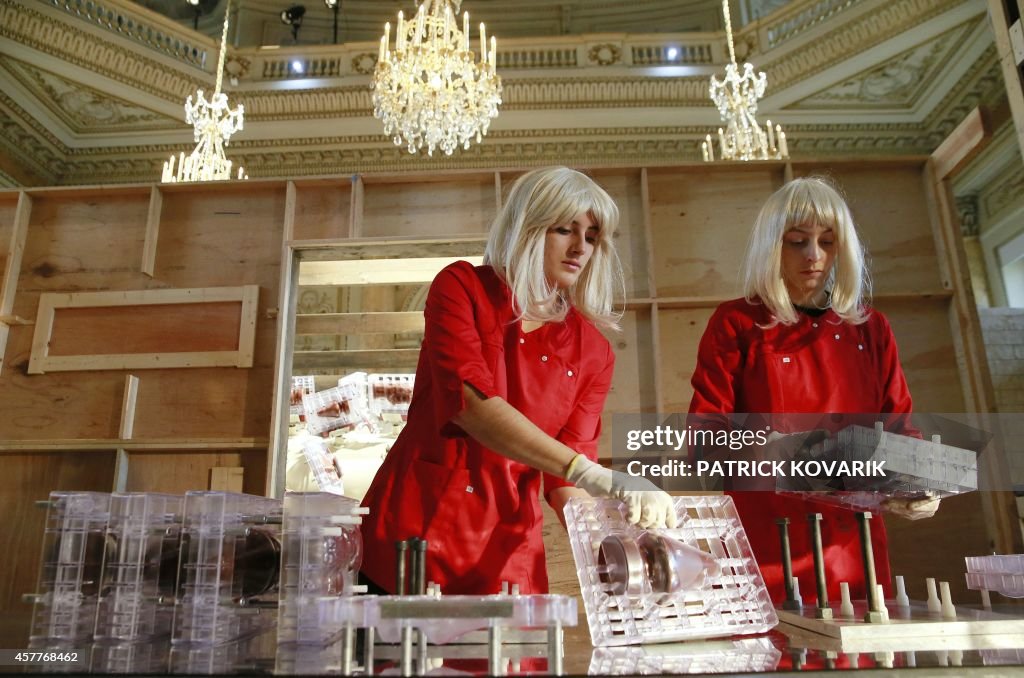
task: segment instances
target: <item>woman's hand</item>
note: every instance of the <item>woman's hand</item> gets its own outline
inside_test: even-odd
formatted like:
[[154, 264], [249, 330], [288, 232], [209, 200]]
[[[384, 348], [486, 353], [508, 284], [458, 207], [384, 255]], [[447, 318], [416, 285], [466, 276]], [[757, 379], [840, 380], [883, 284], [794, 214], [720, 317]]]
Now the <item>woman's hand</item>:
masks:
[[674, 503], [670, 495], [658, 488], [646, 478], [631, 476], [605, 468], [582, 455], [578, 455], [572, 463], [566, 479], [595, 497], [609, 497], [623, 501], [627, 508], [627, 520], [643, 528], [662, 527], [674, 528], [678, 525]]

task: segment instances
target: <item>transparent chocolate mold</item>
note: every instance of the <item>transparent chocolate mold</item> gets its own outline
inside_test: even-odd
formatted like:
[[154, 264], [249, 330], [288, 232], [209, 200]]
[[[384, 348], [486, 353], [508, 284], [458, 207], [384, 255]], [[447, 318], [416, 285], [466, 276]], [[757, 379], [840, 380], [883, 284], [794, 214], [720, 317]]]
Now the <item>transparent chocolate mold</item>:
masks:
[[689, 590], [702, 588], [708, 582], [708, 576], [715, 577], [721, 575], [721, 566], [713, 556], [673, 538], [653, 531], [645, 531], [635, 536], [616, 534], [606, 536], [599, 546], [598, 559], [601, 581], [607, 584], [612, 595], [638, 596], [648, 592], [655, 594], [655, 603], [660, 604], [668, 603], [675, 594]]

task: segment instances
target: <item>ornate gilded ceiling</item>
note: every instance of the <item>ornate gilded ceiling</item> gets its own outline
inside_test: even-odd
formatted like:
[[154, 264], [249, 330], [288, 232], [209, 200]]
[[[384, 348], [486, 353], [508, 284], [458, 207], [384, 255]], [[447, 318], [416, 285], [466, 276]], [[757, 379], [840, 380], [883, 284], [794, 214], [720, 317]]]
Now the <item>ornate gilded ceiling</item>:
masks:
[[[371, 113], [369, 83], [376, 52], [375, 42], [228, 49], [226, 90], [232, 102], [245, 104], [246, 128], [233, 139], [227, 155], [246, 166], [251, 176], [287, 176], [434, 168], [515, 166], [559, 162], [578, 164], [666, 164], [700, 159], [699, 140], [718, 123], [707, 93], [707, 77], [722, 70], [726, 57], [724, 32], [627, 32], [631, 8], [649, 21], [640, 27], [663, 26], [705, 13], [715, 2], [579, 0], [561, 4], [537, 0], [509, 1], [463, 0], [464, 9], [489, 22], [499, 36], [499, 71], [504, 81], [503, 109], [483, 145], [446, 157], [411, 157], [392, 145]], [[191, 19], [172, 20], [126, 0], [0, 0], [0, 185], [156, 181], [165, 157], [190, 147], [193, 134], [183, 121], [183, 99], [198, 88], [212, 89], [217, 50], [211, 38], [191, 30]], [[737, 51], [769, 74], [769, 90], [759, 113], [786, 126], [793, 156], [929, 153], [977, 103], [994, 103], [1002, 94], [1002, 83], [982, 0], [797, 0], [743, 4], [747, 11], [775, 9], [737, 31]], [[353, 27], [362, 6], [367, 26], [403, 3], [345, 0]], [[540, 18], [554, 8], [573, 32], [555, 32]], [[518, 37], [534, 19], [547, 37]], [[587, 32], [616, 25], [621, 32]], [[669, 58], [669, 47], [680, 49], [680, 57]]]

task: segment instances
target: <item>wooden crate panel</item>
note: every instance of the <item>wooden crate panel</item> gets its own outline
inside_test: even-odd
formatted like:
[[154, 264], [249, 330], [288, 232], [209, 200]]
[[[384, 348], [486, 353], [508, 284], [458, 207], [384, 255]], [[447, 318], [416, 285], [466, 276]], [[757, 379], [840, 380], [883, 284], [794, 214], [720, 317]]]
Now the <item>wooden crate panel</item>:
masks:
[[925, 412], [963, 412], [965, 407], [956, 353], [952, 340], [949, 310], [951, 301], [947, 298], [905, 300], [879, 300], [875, 306], [885, 314], [891, 325], [897, 341], [900, 357], [914, 403], [915, 410]]
[[92, 198], [77, 197], [54, 193], [33, 196], [33, 200], [18, 289], [19, 297], [31, 292], [68, 291], [110, 289], [140, 289], [152, 284], [141, 271], [143, 247], [149, 203], [148, 192], [107, 196], [99, 194]]
[[863, 242], [870, 256], [873, 287], [875, 294], [935, 292], [943, 289], [924, 186], [923, 164], [878, 164], [864, 165], [845, 163], [832, 165], [802, 165], [794, 167], [794, 175], [821, 175], [832, 179], [846, 196]]
[[659, 297], [709, 297], [726, 298], [740, 296], [740, 270], [748, 236], [761, 205], [782, 183], [782, 166], [773, 163], [749, 166], [742, 169], [715, 167], [648, 170], [656, 290]]
[[654, 398], [654, 369], [653, 340], [650, 309], [626, 311], [621, 321], [622, 332], [605, 331], [604, 334], [611, 344], [616, 356], [615, 369], [612, 386], [605, 403], [599, 453], [602, 458], [610, 458], [612, 453], [612, 417], [616, 414], [656, 410]]
[[49, 356], [122, 353], [128, 354], [178, 352], [237, 351], [241, 321], [241, 302], [222, 302], [158, 306], [154, 305], [115, 307], [67, 308], [57, 310], [49, 343]]
[[8, 253], [16, 209], [18, 196], [17, 192], [0, 194], [0, 271], [2, 271], [5, 264]]
[[[27, 372], [34, 374], [56, 371], [123, 369], [141, 369], [224, 366], [247, 367], [252, 365], [257, 321], [258, 285], [232, 287], [41, 294], [33, 337], [31, 358]], [[193, 329], [181, 331], [185, 338], [198, 336], [206, 345], [216, 345], [217, 341], [205, 341], [194, 331], [204, 322], [225, 324], [239, 333], [233, 342], [211, 332], [211, 338], [220, 342], [227, 350], [188, 350], [187, 342], [175, 343], [176, 324], [193, 325]], [[54, 327], [69, 308], [71, 316], [62, 332], [64, 355], [53, 355], [50, 350]], [[143, 309], [139, 321], [159, 317], [162, 309], [164, 317], [141, 329], [132, 325], [133, 308]], [[113, 334], [119, 322], [125, 324], [118, 337]], [[123, 351], [125, 346], [143, 350]], [[190, 312], [196, 305], [201, 310]]]
[[5, 526], [0, 532], [0, 599], [0, 643], [6, 648], [27, 648], [32, 606], [21, 601], [22, 594], [34, 592], [37, 582], [46, 510], [35, 506], [34, 501], [47, 499], [50, 492], [56, 490], [109, 492], [111, 488], [115, 455], [111, 452], [60, 452], [25, 455], [3, 455], [4, 472], [0, 476], [0, 510], [4, 516]]
[[592, 178], [607, 191], [619, 208], [620, 216], [619, 226], [614, 238], [614, 243], [620, 258], [624, 271], [627, 298], [645, 298], [650, 295], [648, 245], [644, 229], [644, 207], [641, 185], [641, 174], [639, 170], [606, 171], [593, 171]]
[[69, 439], [98, 439], [117, 438], [124, 387], [124, 372], [58, 373], [27, 376], [26, 371], [28, 364], [32, 328], [13, 327], [0, 384], [0, 440]]
[[696, 364], [698, 345], [709, 320], [715, 309], [711, 307], [703, 308], [671, 309], [659, 309], [658, 314], [660, 343], [662, 348], [661, 367], [663, 402], [662, 410], [667, 413], [687, 413], [693, 392], [690, 382]]
[[349, 236], [352, 186], [350, 181], [332, 180], [320, 182], [296, 183], [296, 201], [293, 239], [298, 240], [345, 238]]
[[361, 237], [431, 236], [486, 233], [496, 212], [495, 189], [493, 173], [468, 175], [449, 180], [417, 183], [379, 183], [367, 177], [364, 187], [364, 208], [360, 233]]
[[268, 304], [276, 306], [285, 200], [285, 185], [262, 185], [250, 187], [235, 184], [203, 190], [164, 191], [154, 278], [163, 286], [184, 288], [193, 287], [235, 286], [245, 284], [260, 284], [261, 311]]
[[210, 450], [199, 453], [191, 452], [129, 453], [128, 460], [127, 491], [136, 492], [157, 492], [181, 494], [191, 490], [208, 490], [211, 469], [217, 467], [244, 467], [243, 491], [250, 494], [264, 495], [266, 450], [256, 450], [250, 451]]
[[148, 370], [140, 376], [136, 408], [135, 438], [266, 438], [269, 434], [270, 411], [272, 406], [273, 369], [272, 356], [270, 363], [247, 369], [227, 368], [200, 368], [188, 370]]

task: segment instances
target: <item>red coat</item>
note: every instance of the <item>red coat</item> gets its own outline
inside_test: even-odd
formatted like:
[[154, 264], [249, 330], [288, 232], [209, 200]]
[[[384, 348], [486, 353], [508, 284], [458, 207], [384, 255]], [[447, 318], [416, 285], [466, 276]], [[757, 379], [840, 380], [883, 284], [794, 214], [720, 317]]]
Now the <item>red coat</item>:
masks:
[[512, 309], [509, 289], [491, 267], [458, 262], [446, 267], [433, 281], [425, 305], [425, 330], [407, 424], [372, 483], [362, 504], [371, 509], [362, 526], [365, 549], [362, 572], [385, 590], [393, 591], [395, 576], [395, 542], [415, 536], [429, 540], [427, 580], [438, 583], [446, 594], [489, 594], [499, 592], [503, 581], [519, 585], [522, 593], [547, 593], [548, 584], [542, 535], [542, 515], [539, 497], [543, 475], [545, 493], [567, 485], [566, 481], [513, 461], [482, 446], [450, 421], [464, 406], [462, 386], [466, 381], [487, 397], [501, 396], [547, 434], [596, 460], [601, 413], [611, 382], [615, 357], [608, 342], [592, 324], [573, 310], [563, 323], [550, 323], [526, 334]]
[[[882, 313], [871, 311], [868, 320], [859, 326], [844, 322], [831, 310], [817, 317], [801, 314], [796, 325], [760, 328], [771, 321], [766, 307], [739, 299], [722, 304], [711, 317], [699, 347], [697, 366], [692, 379], [694, 393], [689, 412], [703, 415], [743, 413], [772, 413], [772, 428], [786, 433], [825, 427], [834, 431], [854, 421], [868, 424], [878, 416], [840, 417], [834, 413], [864, 414], [895, 413], [887, 419], [886, 429], [913, 434], [909, 421], [912, 404], [890, 326]], [[839, 582], [848, 581], [854, 597], [864, 598], [863, 570], [857, 524], [852, 511], [794, 497], [764, 492], [731, 492], [773, 601], [784, 600], [780, 543], [775, 518], [789, 516], [793, 574], [799, 578], [804, 602], [815, 600], [815, 583], [807, 513], [823, 513], [822, 534], [830, 602], [839, 600]], [[890, 577], [885, 529], [881, 517], [876, 515], [871, 522], [877, 581], [888, 588]], [[799, 413], [815, 413], [825, 417], [778, 417]]]

